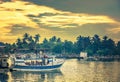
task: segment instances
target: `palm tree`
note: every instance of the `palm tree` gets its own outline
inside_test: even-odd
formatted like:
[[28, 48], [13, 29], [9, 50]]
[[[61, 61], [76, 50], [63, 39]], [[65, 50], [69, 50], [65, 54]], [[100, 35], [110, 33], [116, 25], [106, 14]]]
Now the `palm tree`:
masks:
[[18, 48], [22, 48], [22, 42], [20, 38], [18, 38], [17, 40], [17, 44], [16, 42]]
[[54, 36], [48, 40], [51, 40], [49, 41], [53, 43], [56, 42], [57, 39], [56, 36]]
[[35, 43], [39, 42], [40, 35], [38, 34], [36, 34], [34, 38], [35, 39]]
[[48, 40], [46, 38], [43, 40], [43, 44], [49, 43], [48, 42]]
[[28, 40], [29, 42], [29, 49], [34, 49], [35, 47], [35, 43], [32, 36], [29, 36]]
[[25, 38], [23, 39], [28, 39], [29, 38], [29, 34], [27, 33], [25, 33], [23, 37]]
[[58, 38], [57, 41], [59, 44], [61, 42], [61, 38]]
[[103, 37], [104, 41], [105, 41], [109, 38], [106, 36]]
[[117, 43], [116, 50], [118, 51], [116, 51], [119, 56], [120, 56], [120, 41], [118, 41]]

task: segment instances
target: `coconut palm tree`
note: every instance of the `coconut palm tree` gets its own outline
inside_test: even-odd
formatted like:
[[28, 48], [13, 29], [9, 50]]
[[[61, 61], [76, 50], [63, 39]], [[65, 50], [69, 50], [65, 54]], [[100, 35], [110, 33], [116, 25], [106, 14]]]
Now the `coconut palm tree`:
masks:
[[29, 38], [29, 34], [27, 33], [26, 33], [23, 35], [24, 39], [28, 39]]
[[35, 43], [39, 42], [40, 35], [38, 34], [36, 34], [34, 38], [35, 39]]
[[20, 38], [18, 38], [17, 40], [17, 44], [16, 42], [18, 48], [22, 48], [22, 42]]

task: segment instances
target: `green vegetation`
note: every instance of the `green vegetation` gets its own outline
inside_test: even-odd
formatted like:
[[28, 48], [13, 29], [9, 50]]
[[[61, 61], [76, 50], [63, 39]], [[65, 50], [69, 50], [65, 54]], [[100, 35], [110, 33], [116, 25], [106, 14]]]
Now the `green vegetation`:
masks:
[[106, 36], [105, 36], [102, 38], [101, 38], [97, 35], [92, 36], [94, 37], [91, 37], [87, 36], [89, 37], [79, 36], [77, 37], [75, 42], [70, 41], [66, 40], [65, 41], [61, 41], [61, 38], [56, 38], [58, 37], [54, 36], [49, 39], [47, 39], [45, 38], [42, 43], [39, 43], [40, 36], [41, 35], [37, 34], [34, 36], [32, 36], [27, 33], [24, 34], [22, 39], [18, 38], [16, 42], [12, 44], [0, 42], [0, 45], [5, 45], [6, 47], [4, 51], [5, 53], [9, 53], [10, 51], [12, 54], [15, 49], [29, 49], [29, 53], [30, 52], [34, 51], [34, 49], [48, 49], [50, 53], [57, 54], [72, 55], [70, 54], [74, 55], [78, 54], [82, 51], [83, 51], [87, 52], [89, 56], [99, 55], [100, 56], [110, 56], [108, 55], [112, 56], [119, 55], [120, 57], [120, 41], [119, 41], [116, 43], [111, 39]]

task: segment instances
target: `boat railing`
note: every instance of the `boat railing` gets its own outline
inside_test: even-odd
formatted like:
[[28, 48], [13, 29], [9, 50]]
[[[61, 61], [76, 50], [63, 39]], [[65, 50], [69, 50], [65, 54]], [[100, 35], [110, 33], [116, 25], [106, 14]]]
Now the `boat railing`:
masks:
[[35, 66], [33, 65], [42, 66], [49, 66], [53, 65], [60, 64], [64, 63], [64, 59], [57, 59], [54, 57], [41, 57], [43, 58], [30, 59], [16, 59], [15, 63], [16, 61], [16, 65], [22, 65]]

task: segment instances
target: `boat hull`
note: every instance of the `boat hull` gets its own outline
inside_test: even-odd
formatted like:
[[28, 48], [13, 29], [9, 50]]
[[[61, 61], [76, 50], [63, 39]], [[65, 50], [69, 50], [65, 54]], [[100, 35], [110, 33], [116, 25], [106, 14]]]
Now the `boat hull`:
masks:
[[38, 65], [27, 66], [15, 65], [15, 68], [14, 66], [13, 70], [20, 71], [46, 71], [59, 69], [62, 65], [63, 64], [56, 64], [58, 65], [45, 66], [38, 66], [40, 65], [36, 66]]

